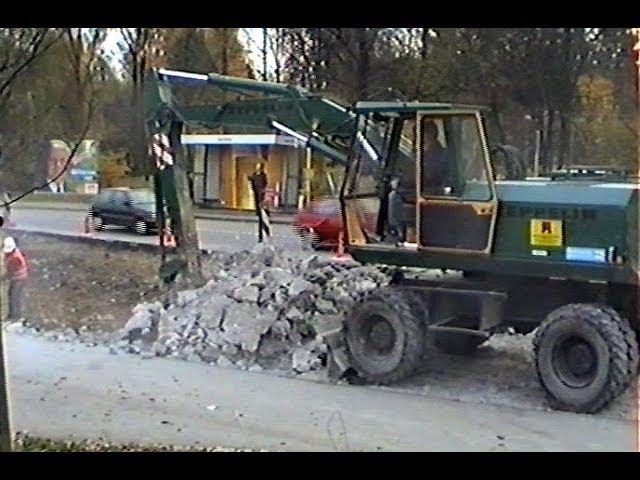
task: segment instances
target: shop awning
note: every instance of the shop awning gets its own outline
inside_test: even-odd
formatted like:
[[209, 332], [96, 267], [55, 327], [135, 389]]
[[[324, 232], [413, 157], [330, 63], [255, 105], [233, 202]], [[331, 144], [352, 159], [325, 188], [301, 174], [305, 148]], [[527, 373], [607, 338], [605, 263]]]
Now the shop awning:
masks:
[[297, 142], [294, 138], [273, 134], [184, 134], [182, 137], [182, 144], [195, 146], [204, 145], [277, 145], [284, 145], [297, 146]]

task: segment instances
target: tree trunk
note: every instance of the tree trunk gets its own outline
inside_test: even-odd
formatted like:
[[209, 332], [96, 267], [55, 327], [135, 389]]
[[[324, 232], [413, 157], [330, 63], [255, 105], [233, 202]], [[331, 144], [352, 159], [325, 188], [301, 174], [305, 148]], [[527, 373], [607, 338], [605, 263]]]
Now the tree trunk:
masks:
[[506, 135], [501, 119], [497, 102], [494, 98], [491, 108], [491, 112], [494, 119], [495, 124], [499, 142], [502, 146], [503, 145], [507, 144], [507, 139]]
[[228, 57], [228, 32], [226, 28], [222, 28], [222, 70], [221, 75], [228, 75], [228, 69], [229, 71], [228, 64], [229, 64]]
[[368, 98], [369, 92], [369, 86], [368, 84], [370, 72], [370, 50], [371, 46], [367, 40], [367, 33], [366, 29], [358, 29], [358, 48], [359, 54], [357, 64], [357, 88], [356, 99], [364, 99]]
[[569, 124], [566, 116], [564, 113], [560, 113], [559, 119], [560, 123], [560, 126], [558, 142], [558, 167], [561, 168], [565, 166], [569, 139]]
[[552, 109], [546, 109], [546, 121], [543, 121], [543, 134], [541, 158], [541, 165], [542, 169], [545, 174], [549, 173], [553, 168], [553, 148], [554, 146], [553, 129], [555, 113]]

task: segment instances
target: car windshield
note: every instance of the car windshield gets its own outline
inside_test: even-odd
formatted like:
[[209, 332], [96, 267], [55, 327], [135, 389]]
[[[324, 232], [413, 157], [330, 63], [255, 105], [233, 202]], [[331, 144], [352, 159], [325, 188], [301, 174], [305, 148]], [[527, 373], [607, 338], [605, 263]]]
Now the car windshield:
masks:
[[155, 204], [155, 196], [153, 192], [149, 191], [131, 191], [131, 197], [132, 203], [137, 204]]

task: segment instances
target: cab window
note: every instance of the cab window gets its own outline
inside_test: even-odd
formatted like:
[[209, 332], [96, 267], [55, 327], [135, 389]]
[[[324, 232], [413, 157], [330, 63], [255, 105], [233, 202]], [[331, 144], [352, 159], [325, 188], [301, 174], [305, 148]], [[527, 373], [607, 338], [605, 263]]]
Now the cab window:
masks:
[[424, 197], [451, 197], [467, 200], [485, 201], [491, 199], [491, 192], [487, 179], [486, 162], [484, 148], [481, 138], [477, 118], [473, 115], [445, 115], [441, 117], [423, 116], [420, 123], [421, 192]]

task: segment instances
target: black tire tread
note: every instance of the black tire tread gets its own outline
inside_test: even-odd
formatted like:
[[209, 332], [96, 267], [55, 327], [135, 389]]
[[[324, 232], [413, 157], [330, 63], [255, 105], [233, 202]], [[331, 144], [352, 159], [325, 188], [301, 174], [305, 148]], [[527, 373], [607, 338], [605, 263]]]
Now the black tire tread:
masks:
[[[638, 358], [638, 346], [635, 333], [631, 328], [628, 321], [620, 316], [615, 310], [608, 306], [593, 304], [576, 303], [563, 306], [550, 313], [537, 329], [533, 342], [535, 357], [535, 365], [541, 385], [545, 390], [549, 402], [553, 408], [580, 413], [597, 413], [607, 406], [628, 388], [637, 372]], [[566, 315], [578, 316], [601, 334], [608, 344], [611, 356], [608, 381], [606, 387], [602, 389], [601, 394], [589, 403], [581, 406], [572, 405], [555, 398], [548, 390], [540, 373], [539, 358], [538, 354], [542, 340], [548, 328], [557, 320]]]
[[[364, 303], [372, 301], [383, 302], [396, 313], [401, 320], [405, 333], [405, 342], [403, 350], [403, 358], [399, 366], [389, 373], [382, 375], [370, 375], [359, 366], [357, 361], [350, 352], [348, 341], [346, 350], [351, 364], [358, 373], [360, 377], [369, 383], [384, 385], [397, 382], [413, 374], [423, 363], [425, 351], [425, 336], [423, 316], [418, 313], [424, 311], [419, 296], [412, 292], [396, 287], [390, 286], [373, 291], [361, 302], [355, 305], [355, 309], [361, 308]], [[345, 322], [345, 328], [348, 324], [348, 317]]]

